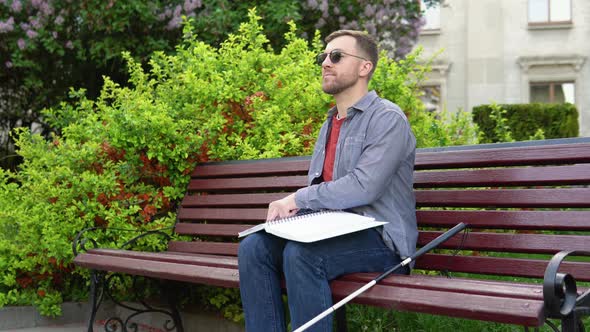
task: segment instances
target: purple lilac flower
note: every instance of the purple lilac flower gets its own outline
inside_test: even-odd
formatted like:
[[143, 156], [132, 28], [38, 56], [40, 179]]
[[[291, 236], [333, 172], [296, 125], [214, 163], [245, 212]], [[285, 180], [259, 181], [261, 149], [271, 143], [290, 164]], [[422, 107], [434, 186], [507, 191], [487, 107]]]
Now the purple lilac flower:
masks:
[[6, 61], [5, 64], [6, 68], [12, 68], [13, 65], [11, 61]]
[[20, 1], [21, 0], [14, 0], [12, 3], [11, 8], [14, 13], [19, 13], [22, 9], [22, 5]]
[[22, 50], [26, 47], [26, 43], [24, 39], [20, 38], [19, 38], [17, 42], [18, 47]]
[[49, 16], [53, 14], [54, 10], [52, 6], [47, 2], [42, 2], [41, 5], [40, 9], [42, 13], [46, 16]]
[[30, 21], [31, 26], [36, 29], [39, 29], [41, 26], [39, 18], [35, 17], [32, 17]]
[[4, 33], [13, 31], [14, 29], [14, 18], [12, 17], [10, 17], [6, 22], [0, 21], [0, 33]]
[[173, 30], [181, 26], [182, 18], [177, 16], [175, 17], [173, 17], [168, 23], [166, 29], [169, 30]]
[[43, 1], [44, 0], [32, 0], [31, 3], [34, 8], [40, 8], [40, 6]]
[[60, 15], [56, 17], [54, 23], [55, 21], [55, 24], [59, 26], [63, 24], [65, 20], [64, 19], [62, 15]]
[[193, 12], [196, 8], [200, 8], [202, 6], [202, 2], [198, 0], [185, 0], [184, 3], [183, 7], [185, 12], [188, 13]]
[[328, 18], [329, 10], [329, 5], [327, 0], [322, 0], [322, 3], [320, 5], [320, 9], [322, 12], [322, 17], [324, 18]]
[[73, 45], [72, 41], [67, 41], [65, 45], [65, 47], [69, 49], [73, 49]]
[[58, 38], [58, 33], [55, 31], [53, 31], [52, 34], [53, 38], [56, 39]]
[[370, 17], [374, 15], [375, 14], [375, 10], [374, 6], [370, 5], [367, 5], [364, 12], [365, 16]]
[[36, 31], [32, 30], [27, 30], [26, 33], [27, 36], [31, 39], [35, 38], [36, 36], [37, 38], [38, 33]]

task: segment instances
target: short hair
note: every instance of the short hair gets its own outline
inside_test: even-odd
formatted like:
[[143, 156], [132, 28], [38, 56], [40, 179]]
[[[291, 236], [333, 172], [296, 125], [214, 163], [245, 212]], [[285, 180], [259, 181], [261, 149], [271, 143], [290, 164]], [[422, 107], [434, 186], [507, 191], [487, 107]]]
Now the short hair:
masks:
[[328, 43], [337, 38], [343, 36], [349, 36], [353, 37], [356, 41], [356, 47], [367, 56], [369, 61], [373, 63], [373, 67], [369, 75], [369, 79], [371, 78], [377, 66], [379, 54], [377, 43], [372, 36], [365, 32], [354, 30], [337, 30], [328, 35], [325, 39], [325, 42]]

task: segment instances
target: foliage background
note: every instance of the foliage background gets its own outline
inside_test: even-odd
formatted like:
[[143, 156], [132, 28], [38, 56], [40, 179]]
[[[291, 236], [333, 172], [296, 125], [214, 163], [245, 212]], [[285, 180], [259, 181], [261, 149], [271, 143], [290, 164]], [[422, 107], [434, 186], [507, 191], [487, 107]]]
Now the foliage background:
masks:
[[[153, 53], [147, 70], [129, 54], [124, 54], [130, 79], [125, 87], [106, 77], [98, 98], [88, 98], [83, 90], [70, 90], [69, 100], [43, 112], [48, 123], [56, 129], [49, 139], [23, 128], [15, 133], [18, 150], [23, 162], [18, 173], [0, 169], [0, 306], [11, 304], [35, 304], [44, 315], [59, 315], [60, 301], [85, 298], [88, 271], [72, 266], [71, 242], [80, 229], [96, 226], [110, 228], [96, 233], [99, 246], [115, 247], [135, 235], [118, 229], [148, 230], [174, 225], [176, 203], [183, 195], [194, 163], [212, 160], [265, 158], [310, 154], [317, 132], [332, 101], [321, 90], [320, 69], [314, 62], [314, 55], [324, 48], [317, 34], [311, 43], [297, 36], [294, 23], [284, 37], [285, 46], [276, 52], [271, 48], [256, 11], [249, 11], [249, 20], [217, 47], [202, 42], [190, 23], [185, 26], [183, 42], [177, 47], [174, 55], [157, 52]], [[383, 96], [399, 104], [411, 121], [420, 146], [475, 143], [476, 132], [467, 115], [460, 113], [451, 117], [426, 113], [418, 97], [418, 83], [427, 68], [417, 64], [417, 53], [397, 62], [383, 55], [371, 86]], [[141, 250], [162, 250], [166, 244], [159, 238], [147, 238], [138, 244]]]
[[495, 108], [499, 107], [503, 110], [502, 116], [505, 120], [505, 126], [511, 129], [513, 137], [516, 141], [526, 140], [540, 130], [544, 133], [544, 137], [548, 139], [554, 138], [575, 137], [579, 136], [579, 123], [578, 118], [579, 114], [574, 104], [567, 103], [561, 104], [550, 104], [532, 103], [530, 104], [522, 104], [480, 105], [473, 108], [473, 121], [477, 124], [481, 131], [480, 143], [489, 143], [505, 141], [502, 136], [497, 131], [498, 126], [494, 116], [492, 116]]
[[[324, 34], [338, 28], [358, 28], [367, 30], [381, 40], [398, 58], [408, 53], [415, 42], [422, 22], [418, 2], [403, 0], [362, 0], [358, 1], [298, 0], [253, 0], [241, 1], [219, 0], [90, 0], [81, 1], [61, 0], [0, 0], [0, 125], [0, 167], [15, 169], [21, 158], [13, 155], [14, 143], [6, 133], [17, 127], [33, 128], [47, 137], [54, 128], [42, 118], [41, 109], [56, 105], [66, 99], [70, 87], [83, 88], [90, 99], [98, 98], [103, 85], [103, 76], [108, 76], [114, 82], [125, 85], [129, 78], [121, 52], [128, 50], [135, 60], [145, 66], [154, 51], [173, 53], [182, 36], [182, 16], [192, 17], [192, 27], [202, 41], [217, 48], [225, 40], [229, 32], [236, 32], [248, 8], [257, 7], [271, 45], [278, 50], [285, 45], [284, 33], [290, 30], [288, 22], [292, 20], [299, 26], [298, 34], [311, 41], [317, 28]], [[428, 3], [436, 3], [440, 0], [424, 0]]]

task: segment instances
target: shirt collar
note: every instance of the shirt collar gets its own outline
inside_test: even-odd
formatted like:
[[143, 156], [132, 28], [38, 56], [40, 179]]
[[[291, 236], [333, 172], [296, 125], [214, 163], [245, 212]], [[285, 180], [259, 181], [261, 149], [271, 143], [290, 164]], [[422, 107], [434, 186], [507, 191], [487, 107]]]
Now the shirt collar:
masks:
[[[376, 92], [374, 91], [376, 90], [371, 90], [364, 96], [353, 105], [351, 107], [348, 111], [349, 116], [352, 109], [353, 110], [364, 111], [367, 109], [373, 104], [374, 100], [378, 97]], [[337, 111], [337, 107], [335, 106], [328, 111], [328, 118], [329, 118], [335, 115]]]

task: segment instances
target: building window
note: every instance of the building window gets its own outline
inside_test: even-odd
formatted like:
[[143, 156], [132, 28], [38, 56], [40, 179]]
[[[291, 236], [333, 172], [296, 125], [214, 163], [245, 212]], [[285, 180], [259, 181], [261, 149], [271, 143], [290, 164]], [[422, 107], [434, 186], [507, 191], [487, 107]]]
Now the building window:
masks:
[[563, 23], [567, 23], [571, 22], [572, 11], [571, 10], [571, 0], [528, 0], [528, 6], [529, 24], [542, 24]]
[[423, 19], [425, 20], [425, 24], [421, 30], [432, 31], [440, 30], [440, 4], [435, 4], [428, 6], [422, 1], [420, 2], [421, 8], [423, 15]]
[[438, 85], [427, 85], [420, 88], [422, 90], [422, 94], [420, 98], [423, 103], [427, 112], [437, 112], [441, 110], [441, 87]]
[[530, 83], [530, 103], [568, 103], [575, 104], [575, 84], [572, 82], [545, 82], [541, 83]]

